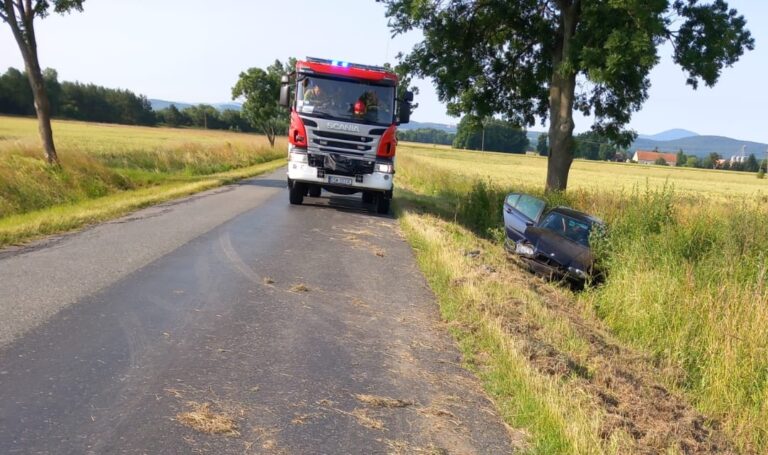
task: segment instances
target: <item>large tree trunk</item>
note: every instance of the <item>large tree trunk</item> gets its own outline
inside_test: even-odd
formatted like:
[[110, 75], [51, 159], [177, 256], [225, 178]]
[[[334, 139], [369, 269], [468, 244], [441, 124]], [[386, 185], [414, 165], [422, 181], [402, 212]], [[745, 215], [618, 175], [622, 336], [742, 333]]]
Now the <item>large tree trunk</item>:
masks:
[[33, 24], [34, 16], [34, 11], [31, 7], [31, 2], [23, 3], [19, 1], [15, 5], [19, 10], [20, 25], [17, 19], [13, 2], [7, 0], [4, 2], [5, 8], [5, 19], [9, 24], [12, 30], [23, 57], [27, 74], [33, 94], [40, 135], [43, 143], [46, 158], [49, 164], [59, 165], [58, 157], [55, 149], [51, 124], [51, 111], [44, 80], [38, 60], [36, 41]]
[[567, 1], [561, 0], [561, 19], [557, 37], [557, 41], [553, 54], [553, 74], [550, 83], [549, 97], [550, 107], [549, 152], [546, 187], [546, 191], [564, 191], [567, 186], [569, 170], [573, 160], [573, 150], [574, 146], [573, 133], [574, 128], [573, 115], [573, 108], [576, 73], [568, 63], [571, 41], [575, 33], [580, 11], [580, 0]]
[[57, 153], [55, 149], [51, 124], [51, 112], [50, 105], [45, 86], [45, 82], [35, 57], [34, 66], [34, 71], [29, 67], [32, 65], [27, 65], [27, 70], [33, 93], [38, 122], [39, 131], [44, 147], [46, 158], [49, 164], [59, 165]]

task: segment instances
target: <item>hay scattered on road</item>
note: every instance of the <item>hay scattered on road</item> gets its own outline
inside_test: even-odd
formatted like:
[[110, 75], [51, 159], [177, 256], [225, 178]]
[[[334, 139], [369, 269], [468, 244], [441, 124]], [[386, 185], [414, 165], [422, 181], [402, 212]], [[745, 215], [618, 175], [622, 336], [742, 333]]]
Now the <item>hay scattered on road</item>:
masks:
[[359, 401], [366, 404], [377, 407], [398, 408], [406, 407], [414, 404], [414, 401], [396, 399], [385, 397], [372, 395], [362, 394], [356, 394], [355, 397]]
[[299, 293], [305, 292], [309, 292], [311, 290], [303, 283], [298, 283], [293, 285], [292, 285], [289, 290], [290, 292]]
[[263, 279], [263, 283], [266, 285], [270, 285], [275, 283], [274, 279], [273, 279], [270, 277], [264, 277]]
[[384, 429], [384, 425], [382, 421], [373, 417], [369, 416], [366, 409], [359, 408], [354, 410], [350, 413], [357, 421], [360, 425], [368, 428], [375, 429]]
[[180, 423], [202, 433], [209, 434], [217, 434], [226, 436], [235, 437], [240, 435], [237, 424], [233, 418], [223, 413], [219, 413], [212, 411], [210, 403], [187, 402], [192, 409], [191, 411], [179, 413], [176, 418]]

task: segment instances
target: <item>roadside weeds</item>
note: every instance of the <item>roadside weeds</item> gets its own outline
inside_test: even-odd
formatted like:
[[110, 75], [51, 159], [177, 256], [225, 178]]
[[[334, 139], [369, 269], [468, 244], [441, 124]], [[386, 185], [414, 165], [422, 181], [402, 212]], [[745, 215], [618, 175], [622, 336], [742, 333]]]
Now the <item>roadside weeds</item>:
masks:
[[622, 346], [603, 329], [602, 324], [581, 311], [567, 292], [533, 278], [508, 262], [502, 247], [479, 238], [464, 228], [436, 217], [404, 208], [400, 213], [400, 222], [417, 255], [417, 259], [439, 301], [441, 312], [465, 355], [467, 365], [479, 376], [509, 425], [530, 432], [531, 453], [734, 453], [733, 447], [718, 428], [679, 397], [664, 388], [649, 358]]

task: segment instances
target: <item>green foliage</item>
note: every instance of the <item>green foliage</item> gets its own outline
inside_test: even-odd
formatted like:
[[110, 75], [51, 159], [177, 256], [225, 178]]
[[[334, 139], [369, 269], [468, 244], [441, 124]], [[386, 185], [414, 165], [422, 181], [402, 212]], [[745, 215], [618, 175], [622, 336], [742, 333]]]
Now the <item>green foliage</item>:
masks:
[[537, 144], [536, 149], [540, 156], [548, 156], [549, 152], [548, 137], [546, 134], [540, 134], [537, 140]]
[[446, 145], [451, 145], [456, 137], [455, 133], [448, 133], [448, 132], [432, 128], [419, 128], [421, 129], [405, 130], [401, 129], [397, 131], [398, 139], [403, 141], [423, 143]]
[[765, 170], [762, 168], [761, 167], [757, 173], [757, 178], [760, 179], [764, 179], [765, 177]]
[[680, 167], [686, 164], [687, 160], [687, 157], [681, 148], [677, 153], [676, 156], [676, 167]]
[[685, 163], [685, 167], [687, 167], [696, 168], [701, 167], [699, 158], [695, 156], [691, 155], [689, 156], [688, 156]]
[[471, 115], [465, 115], [460, 122], [453, 143], [454, 148], [516, 153], [523, 153], [529, 148], [529, 142], [525, 131], [505, 121], [494, 119], [481, 120]]
[[295, 59], [290, 59], [285, 65], [278, 60], [265, 69], [255, 68], [250, 68], [246, 71], [240, 73], [238, 81], [232, 89], [232, 99], [244, 98], [242, 114], [258, 131], [266, 135], [272, 145], [277, 134], [287, 133], [289, 122], [289, 113], [284, 107], [279, 105], [279, 94], [282, 76], [291, 73], [295, 66]]
[[[114, 123], [138, 125], [152, 125], [156, 123], [155, 115], [147, 98], [143, 95], [136, 95], [128, 90], [111, 89], [91, 84], [84, 84], [77, 82], [59, 82], [57, 72], [53, 69], [47, 68], [42, 73], [53, 116], [70, 119], [106, 123]], [[35, 115], [33, 96], [26, 73], [13, 68], [9, 68], [0, 78], [0, 113], [19, 115]]]
[[750, 154], [748, 157], [746, 162], [744, 166], [744, 170], [748, 172], [757, 172], [760, 166], [754, 154]]
[[601, 134], [594, 132], [587, 132], [576, 135], [575, 139], [575, 146], [574, 157], [592, 160], [597, 160], [606, 161], [613, 160], [621, 150], [618, 146], [610, 141], [610, 139]]
[[[743, 17], [721, 0], [706, 4], [693, 1], [624, 1], [598, 0], [586, 2], [570, 0], [555, 2], [532, 1], [472, 2], [464, 0], [431, 1], [415, 0], [378, 0], [386, 5], [386, 14], [395, 35], [420, 28], [424, 38], [402, 61], [415, 75], [432, 78], [441, 101], [447, 102], [451, 114], [471, 113], [481, 118], [489, 118], [499, 114], [516, 125], [531, 126], [553, 114], [550, 123], [558, 126], [561, 137], [550, 137], [550, 160], [558, 165], [548, 168], [557, 174], [546, 180], [557, 190], [564, 190], [572, 157], [572, 111], [558, 107], [568, 107], [594, 117], [592, 129], [620, 145], [628, 145], [635, 135], [623, 129], [648, 97], [650, 71], [659, 61], [657, 48], [666, 42], [673, 42], [675, 60], [688, 74], [688, 83], [695, 88], [701, 80], [708, 86], [716, 82], [723, 68], [736, 62], [746, 49], [753, 49], [754, 43]], [[550, 106], [550, 93], [560, 93], [553, 99], [556, 105]], [[576, 84], [577, 76], [589, 83]]]
[[667, 161], [662, 157], [661, 156], [657, 158], [654, 163], [656, 165], [661, 165], [665, 166], [667, 165]]

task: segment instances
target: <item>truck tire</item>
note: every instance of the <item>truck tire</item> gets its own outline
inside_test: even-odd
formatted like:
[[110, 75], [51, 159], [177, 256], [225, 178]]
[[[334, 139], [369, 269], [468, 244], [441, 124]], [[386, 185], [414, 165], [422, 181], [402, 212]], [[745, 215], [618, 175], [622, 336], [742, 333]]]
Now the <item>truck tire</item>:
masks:
[[321, 192], [322, 190], [321, 186], [317, 185], [311, 185], [309, 188], [309, 196], [315, 198], [317, 198], [321, 196]]
[[304, 196], [307, 190], [306, 184], [299, 182], [293, 182], [290, 188], [289, 192], [289, 196], [290, 204], [295, 205], [301, 205], [303, 201]]
[[376, 210], [378, 214], [388, 214], [390, 209], [390, 199], [382, 195], [377, 198], [376, 205]]
[[374, 194], [370, 192], [366, 191], [365, 190], [362, 194], [362, 203], [366, 204], [370, 204], [374, 202]]

